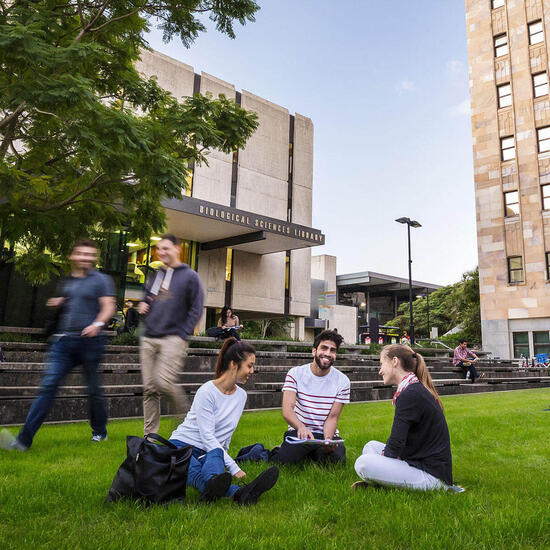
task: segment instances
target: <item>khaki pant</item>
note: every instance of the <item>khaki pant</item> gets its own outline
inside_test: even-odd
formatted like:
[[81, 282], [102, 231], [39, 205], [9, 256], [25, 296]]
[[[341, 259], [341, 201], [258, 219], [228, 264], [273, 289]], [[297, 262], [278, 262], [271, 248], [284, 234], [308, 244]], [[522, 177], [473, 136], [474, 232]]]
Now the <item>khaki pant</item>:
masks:
[[182, 371], [187, 351], [188, 343], [176, 334], [159, 338], [141, 337], [140, 342], [140, 356], [143, 386], [144, 434], [153, 433], [158, 433], [160, 424], [160, 416], [161, 412], [160, 401], [161, 395], [168, 396], [174, 405], [176, 415], [180, 418], [189, 410], [189, 400], [180, 383], [179, 376]]

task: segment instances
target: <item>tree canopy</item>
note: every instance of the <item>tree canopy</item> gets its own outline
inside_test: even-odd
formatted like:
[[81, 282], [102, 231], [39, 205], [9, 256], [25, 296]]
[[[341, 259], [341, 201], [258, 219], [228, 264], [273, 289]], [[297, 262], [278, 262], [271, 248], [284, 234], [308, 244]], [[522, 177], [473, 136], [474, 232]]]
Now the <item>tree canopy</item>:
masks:
[[191, 163], [206, 163], [209, 148], [229, 152], [243, 147], [257, 127], [257, 118], [230, 99], [198, 95], [179, 99], [159, 87], [154, 78], [145, 78], [134, 67], [142, 49], [147, 47], [145, 36], [154, 24], [162, 30], [165, 42], [177, 37], [188, 47], [205, 28], [203, 21], [207, 15], [219, 31], [234, 38], [234, 25], [253, 21], [258, 5], [254, 0], [0, 0], [0, 241], [18, 242], [23, 251], [16, 256], [16, 264], [32, 283], [44, 282], [51, 275], [51, 259], [64, 255], [75, 237], [126, 228], [132, 238], [143, 239], [163, 229], [165, 218], [161, 198], [181, 197]]
[[[473, 271], [464, 273], [461, 280], [455, 284], [443, 287], [429, 294], [429, 309], [430, 327], [438, 327], [440, 336], [460, 324], [460, 336], [474, 342], [481, 342], [481, 330], [479, 284], [479, 273], [477, 268]], [[429, 337], [429, 328], [427, 322], [427, 313], [428, 303], [426, 297], [416, 299], [413, 303], [413, 313], [416, 337]], [[400, 305], [398, 311], [399, 315], [387, 324], [398, 326], [401, 331], [409, 329], [409, 302]]]

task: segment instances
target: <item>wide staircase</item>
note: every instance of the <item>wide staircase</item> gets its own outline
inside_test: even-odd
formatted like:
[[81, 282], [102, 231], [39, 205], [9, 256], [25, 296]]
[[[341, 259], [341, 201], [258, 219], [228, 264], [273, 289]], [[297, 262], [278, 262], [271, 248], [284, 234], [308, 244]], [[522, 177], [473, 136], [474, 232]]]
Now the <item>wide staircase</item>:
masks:
[[[32, 400], [37, 393], [45, 367], [46, 343], [0, 343], [6, 360], [0, 363], [0, 425], [20, 424], [24, 421]], [[463, 380], [460, 371], [454, 367], [446, 351], [439, 357], [426, 357], [426, 361], [437, 389], [440, 395], [550, 387], [550, 377], [546, 368], [520, 368], [513, 361], [484, 359], [476, 367], [485, 376], [475, 383]], [[110, 419], [142, 416], [142, 391], [138, 349], [130, 346], [108, 346], [101, 366], [102, 376]], [[307, 345], [290, 342], [270, 345], [271, 351], [257, 351], [255, 374], [250, 378], [245, 387], [248, 393], [247, 409], [259, 409], [280, 407], [282, 398], [281, 388], [287, 371], [292, 367], [310, 362], [311, 354]], [[385, 385], [378, 374], [379, 364], [377, 356], [361, 354], [353, 346], [338, 355], [336, 366], [351, 379], [351, 402], [359, 402], [392, 398], [394, 388]], [[63, 382], [47, 421], [72, 421], [88, 419], [88, 408], [84, 375], [76, 368]], [[190, 348], [180, 382], [191, 397], [200, 385], [213, 378], [218, 348]], [[197, 339], [204, 346], [209, 339]], [[163, 413], [170, 414], [169, 408], [164, 408]], [[289, 345], [291, 349], [302, 351], [285, 351]]]

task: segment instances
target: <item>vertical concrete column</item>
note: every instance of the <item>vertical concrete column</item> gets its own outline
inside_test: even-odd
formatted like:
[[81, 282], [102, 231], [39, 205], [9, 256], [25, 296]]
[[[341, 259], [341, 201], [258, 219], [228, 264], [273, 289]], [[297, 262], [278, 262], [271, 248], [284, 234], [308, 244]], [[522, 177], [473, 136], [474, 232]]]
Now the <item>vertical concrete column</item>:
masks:
[[294, 324], [294, 337], [301, 341], [305, 341], [305, 318], [303, 317], [295, 317]]

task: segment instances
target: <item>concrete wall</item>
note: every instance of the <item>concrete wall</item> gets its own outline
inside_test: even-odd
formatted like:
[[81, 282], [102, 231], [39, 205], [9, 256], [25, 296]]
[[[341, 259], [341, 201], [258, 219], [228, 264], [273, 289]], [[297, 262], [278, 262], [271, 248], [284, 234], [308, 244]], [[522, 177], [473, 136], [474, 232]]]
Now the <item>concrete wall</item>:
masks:
[[332, 318], [328, 324], [328, 328], [332, 330], [332, 329], [336, 328], [343, 337], [345, 342], [349, 344], [357, 344], [357, 308], [349, 306], [340, 305], [332, 306]]
[[283, 314], [284, 310], [285, 284], [285, 269], [286, 257], [284, 252], [280, 253], [261, 255], [252, 254], [240, 251], [234, 251], [233, 283], [232, 292], [232, 305], [237, 310]]
[[[244, 90], [241, 95], [241, 107], [258, 114], [259, 127], [239, 155], [236, 203], [237, 208], [287, 221], [288, 206], [289, 146], [290, 117], [288, 110]], [[284, 313], [285, 283], [285, 252], [261, 256], [235, 251], [232, 278], [232, 305], [236, 310], [279, 314]], [[311, 227], [312, 215], [313, 155], [313, 124], [309, 118], [296, 114], [294, 125], [292, 222]], [[193, 197], [224, 205], [230, 205], [233, 155], [211, 150], [208, 154], [208, 165], [195, 166], [193, 178]], [[192, 67], [157, 52], [144, 51], [137, 69], [147, 75], [156, 75], [159, 84], [180, 99], [193, 94], [195, 73]], [[305, 317], [310, 313], [310, 264], [311, 252], [309, 248], [292, 251], [290, 269], [290, 315]], [[225, 299], [225, 271], [226, 249], [205, 252], [200, 250], [198, 271], [206, 291], [206, 307], [223, 307]], [[236, 98], [235, 86], [203, 72], [200, 78], [200, 92], [217, 97], [222, 94], [229, 98]], [[303, 327], [299, 324], [298, 333], [303, 337]]]
[[308, 248], [304, 249], [291, 251], [290, 268], [290, 314], [299, 316], [308, 317], [310, 313], [311, 285], [311, 271], [310, 267], [311, 255], [311, 249]]
[[193, 67], [158, 52], [154, 51], [142, 50], [141, 58], [136, 64], [136, 69], [140, 72], [150, 77], [155, 76], [159, 85], [164, 89], [170, 92], [179, 100], [186, 97], [192, 96], [194, 84], [194, 71]]
[[200, 251], [199, 256], [198, 269], [198, 273], [203, 284], [206, 295], [205, 304], [206, 307], [215, 307], [222, 308], [225, 304], [225, 270], [226, 266], [227, 250], [224, 248], [210, 251]]
[[239, 152], [239, 171], [236, 207], [242, 209], [285, 220], [287, 219], [288, 177], [289, 145], [289, 115], [288, 110], [243, 90], [241, 103], [242, 107], [258, 114], [259, 127], [247, 143], [244, 149]]
[[[207, 155], [208, 165], [204, 164], [195, 167], [195, 171], [193, 183], [193, 197], [228, 206], [230, 205], [232, 170], [232, 154], [215, 150], [211, 150]], [[201, 81], [200, 90], [201, 94], [211, 93], [214, 98], [224, 95], [231, 100], [235, 98], [235, 86], [225, 82], [215, 77], [203, 72], [201, 75]]]

